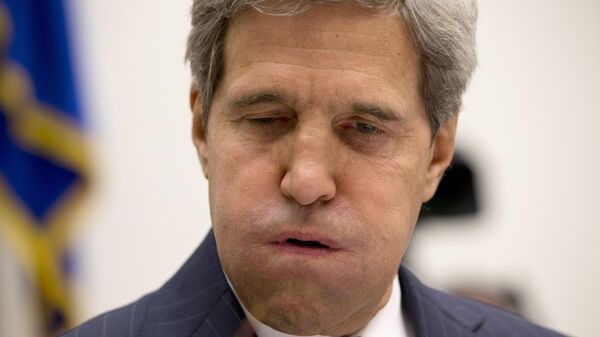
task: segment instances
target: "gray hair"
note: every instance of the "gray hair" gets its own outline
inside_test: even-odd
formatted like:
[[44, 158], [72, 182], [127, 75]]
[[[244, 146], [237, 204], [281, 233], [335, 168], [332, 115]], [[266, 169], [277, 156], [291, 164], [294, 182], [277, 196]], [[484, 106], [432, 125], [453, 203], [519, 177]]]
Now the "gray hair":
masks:
[[460, 110], [462, 98], [476, 64], [475, 39], [475, 30], [477, 15], [476, 0], [278, 0], [194, 0], [192, 11], [192, 29], [188, 39], [186, 58], [190, 63], [195, 87], [203, 97], [203, 127], [206, 128], [208, 116], [214, 92], [219, 83], [224, 65], [224, 42], [230, 19], [245, 9], [252, 8], [266, 14], [277, 15], [293, 15], [307, 10], [317, 3], [329, 3], [352, 1], [368, 9], [400, 16], [406, 21], [420, 53], [421, 65], [421, 78], [420, 89], [431, 127], [434, 133]]

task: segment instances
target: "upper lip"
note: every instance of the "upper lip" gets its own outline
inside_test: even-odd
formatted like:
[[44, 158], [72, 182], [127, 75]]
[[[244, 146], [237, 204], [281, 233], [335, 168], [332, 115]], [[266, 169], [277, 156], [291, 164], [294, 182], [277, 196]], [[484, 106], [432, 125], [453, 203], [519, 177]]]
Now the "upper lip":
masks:
[[317, 242], [328, 247], [330, 249], [341, 249], [342, 247], [339, 243], [327, 236], [323, 234], [316, 232], [292, 231], [288, 231], [277, 235], [269, 242], [271, 243], [280, 244], [285, 243], [288, 239], [293, 239], [301, 241], [310, 241]]

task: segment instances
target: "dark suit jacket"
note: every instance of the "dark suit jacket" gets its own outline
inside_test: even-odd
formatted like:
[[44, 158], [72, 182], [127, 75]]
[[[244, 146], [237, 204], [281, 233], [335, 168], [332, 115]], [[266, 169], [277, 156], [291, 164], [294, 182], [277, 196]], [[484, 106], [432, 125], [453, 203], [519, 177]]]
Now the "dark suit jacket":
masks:
[[[66, 333], [63, 337], [227, 337], [234, 336], [244, 318], [244, 314], [225, 278], [217, 254], [214, 236], [211, 232], [197, 250], [172, 279], [157, 291], [149, 294], [129, 305], [101, 315]], [[450, 295], [427, 287], [405, 268], [401, 267], [399, 273], [402, 292], [402, 300], [403, 310], [407, 315], [416, 337], [440, 337], [477, 336], [484, 337], [537, 336], [561, 336], [556, 333], [535, 325], [517, 316], [490, 306]]]

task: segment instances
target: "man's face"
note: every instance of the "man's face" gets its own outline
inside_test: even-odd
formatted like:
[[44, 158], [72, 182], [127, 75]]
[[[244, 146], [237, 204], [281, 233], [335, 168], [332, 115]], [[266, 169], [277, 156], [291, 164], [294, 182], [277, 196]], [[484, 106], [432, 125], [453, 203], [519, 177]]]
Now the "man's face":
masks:
[[278, 330], [301, 335], [315, 334], [340, 335], [357, 331], [387, 302], [390, 289], [418, 216], [421, 203], [431, 197], [452, 154], [455, 119], [448, 123], [433, 139], [419, 89], [419, 56], [401, 19], [391, 16], [369, 14], [357, 6], [339, 5], [318, 5], [306, 13], [293, 16], [275, 17], [248, 10], [231, 21], [225, 44], [225, 72], [213, 100], [206, 134], [202, 133], [200, 95], [193, 91], [194, 139], [208, 180], [212, 223], [223, 268], [244, 305], [256, 318]]

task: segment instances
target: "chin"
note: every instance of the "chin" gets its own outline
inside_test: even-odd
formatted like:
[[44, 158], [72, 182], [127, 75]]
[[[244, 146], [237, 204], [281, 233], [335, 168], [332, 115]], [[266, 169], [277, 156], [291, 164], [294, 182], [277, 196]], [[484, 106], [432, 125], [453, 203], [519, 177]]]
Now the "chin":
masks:
[[340, 313], [340, 310], [336, 310], [332, 308], [325, 308], [315, 304], [306, 302], [304, 303], [296, 301], [294, 304], [288, 303], [275, 303], [268, 308], [265, 315], [259, 319], [262, 322], [276, 330], [289, 334], [301, 336], [321, 335], [331, 329], [333, 322], [337, 322], [340, 318], [336, 317], [329, 317], [332, 312]]

